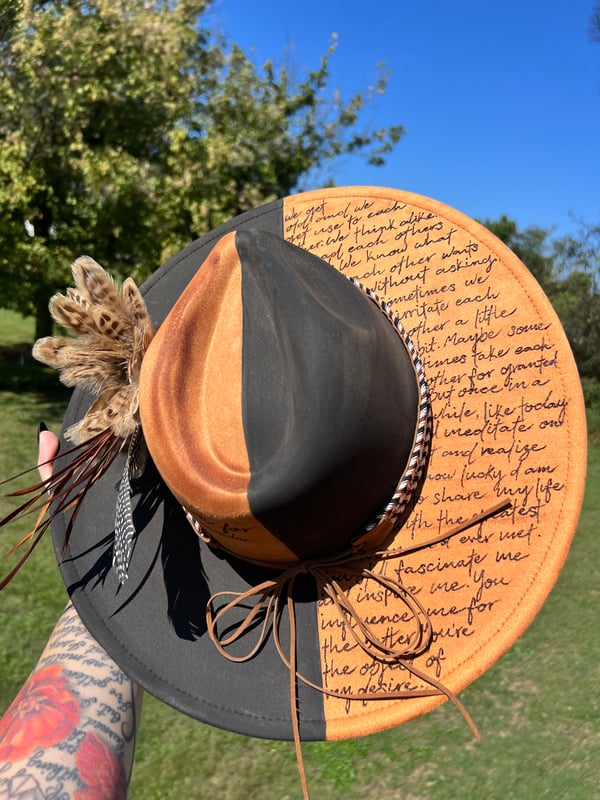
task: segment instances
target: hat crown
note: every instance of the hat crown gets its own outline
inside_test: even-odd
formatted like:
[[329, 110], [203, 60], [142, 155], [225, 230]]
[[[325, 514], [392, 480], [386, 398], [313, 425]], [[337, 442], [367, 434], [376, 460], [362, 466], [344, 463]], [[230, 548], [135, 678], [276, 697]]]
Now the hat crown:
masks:
[[152, 456], [171, 491], [208, 534], [229, 551], [244, 558], [280, 565], [342, 553], [390, 501], [410, 458], [418, 419], [419, 393], [412, 360], [391, 322], [364, 293], [324, 261], [267, 232], [247, 230], [227, 235], [219, 241], [160, 328], [144, 361], [140, 403], [143, 427]]

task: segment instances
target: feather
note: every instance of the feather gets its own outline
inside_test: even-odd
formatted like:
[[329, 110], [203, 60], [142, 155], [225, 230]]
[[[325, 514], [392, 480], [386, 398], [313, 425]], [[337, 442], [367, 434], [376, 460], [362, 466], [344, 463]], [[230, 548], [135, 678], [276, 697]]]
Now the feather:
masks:
[[135, 434], [131, 437], [124, 469], [119, 486], [115, 517], [115, 531], [113, 549], [113, 567], [122, 585], [128, 578], [128, 569], [134, 544], [136, 532], [134, 524], [131, 500], [131, 479], [136, 474], [141, 453], [144, 449], [141, 428], [138, 428]]
[[[0, 590], [11, 580], [28, 558], [52, 522], [58, 515], [71, 511], [64, 542], [66, 548], [80, 507], [87, 492], [106, 471], [121, 450], [140, 438], [139, 407], [139, 382], [141, 363], [155, 331], [141, 294], [133, 281], [128, 278], [121, 288], [91, 257], [83, 256], [72, 265], [75, 286], [52, 298], [49, 305], [53, 319], [73, 336], [44, 337], [35, 343], [32, 353], [36, 359], [58, 370], [61, 382], [70, 387], [78, 387], [92, 393], [96, 398], [84, 417], [65, 431], [65, 437], [76, 445], [58, 458], [68, 454], [73, 457], [69, 464], [53, 472], [50, 478], [10, 495], [27, 498], [0, 522], [0, 528], [17, 517], [37, 511], [38, 517], [31, 530], [12, 550], [25, 549], [17, 564], [0, 583]], [[131, 511], [129, 478], [138, 471], [143, 460], [135, 446], [129, 453], [120, 494], [120, 557], [118, 563], [120, 577], [125, 577], [134, 535]]]
[[59, 371], [61, 382], [70, 387], [79, 387], [102, 399], [101, 404], [94, 406], [82, 420], [66, 432], [71, 442], [80, 443], [100, 432], [103, 424], [118, 437], [130, 436], [139, 424], [138, 403], [140, 366], [147, 348], [154, 334], [154, 330], [142, 296], [134, 282], [128, 278], [120, 289], [103, 268], [87, 255], [75, 261], [72, 267], [75, 286], [67, 289], [65, 295], [57, 294], [50, 300], [50, 310], [55, 321], [76, 337], [47, 337], [35, 343], [33, 353], [35, 358]]
[[88, 256], [82, 256], [73, 263], [72, 270], [77, 288], [82, 296], [88, 299], [91, 306], [105, 304], [109, 306], [120, 306], [119, 292], [113, 279], [95, 260]]
[[[51, 476], [26, 488], [9, 493], [10, 497], [28, 497], [21, 504], [0, 521], [1, 528], [17, 517], [23, 516], [29, 513], [38, 512], [38, 517], [30, 532], [6, 554], [11, 555], [23, 546], [29, 544], [15, 566], [0, 581], [0, 591], [8, 584], [27, 560], [55, 518], [64, 513], [70, 511], [71, 515], [67, 525], [63, 547], [63, 555], [69, 542], [75, 520], [84, 498], [88, 491], [105, 473], [124, 446], [124, 441], [116, 436], [109, 430], [104, 430], [93, 438], [64, 452], [55, 458], [55, 462], [66, 456], [73, 456], [72, 461], [64, 467], [54, 470]], [[5, 484], [34, 470], [34, 468], [1, 483]]]

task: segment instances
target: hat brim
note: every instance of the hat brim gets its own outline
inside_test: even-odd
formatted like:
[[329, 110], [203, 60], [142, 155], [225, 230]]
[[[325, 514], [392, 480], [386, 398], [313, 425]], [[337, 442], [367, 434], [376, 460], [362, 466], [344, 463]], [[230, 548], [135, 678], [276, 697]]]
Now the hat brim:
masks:
[[[390, 189], [360, 187], [326, 190], [285, 198], [243, 215], [196, 241], [157, 271], [141, 289], [155, 325], [160, 325], [217, 240], [227, 232], [247, 228], [267, 230], [312, 251], [387, 300], [412, 336], [429, 378], [435, 431], [429, 467], [418, 503], [390, 546], [399, 547], [427, 541], [505, 498], [513, 508], [447, 542], [380, 565], [381, 571], [398, 571], [429, 613], [435, 632], [430, 650], [418, 659], [419, 667], [457, 693], [484, 672], [516, 641], [541, 607], [561, 568], [577, 523], [585, 482], [586, 448], [585, 416], [577, 370], [556, 313], [526, 267], [487, 230], [455, 210], [427, 198]], [[58, 517], [52, 529], [63, 579], [86, 626], [127, 673], [152, 694], [194, 718], [240, 733], [269, 738], [293, 739], [288, 672], [270, 637], [252, 659], [241, 664], [223, 659], [206, 633], [207, 598], [219, 591], [241, 592], [265, 579], [264, 570], [215, 552], [197, 537], [151, 464], [134, 489], [136, 539], [126, 584], [120, 585], [111, 567], [116, 493], [124, 462], [119, 458], [84, 500], [67, 549], [63, 552], [66, 518]], [[415, 685], [407, 670], [374, 665], [352, 642], [329, 604], [318, 597], [308, 576], [296, 591], [298, 672], [312, 682], [342, 692], [372, 692]], [[362, 735], [401, 723], [442, 703], [444, 696], [373, 702], [331, 699], [300, 682], [298, 699], [301, 739], [318, 740]], [[378, 588], [359, 583], [348, 590], [361, 614], [393, 642], [406, 635], [407, 625], [396, 599]], [[92, 398], [76, 390], [65, 417], [65, 428], [82, 418]], [[287, 642], [287, 617], [281, 616], [281, 640]]]

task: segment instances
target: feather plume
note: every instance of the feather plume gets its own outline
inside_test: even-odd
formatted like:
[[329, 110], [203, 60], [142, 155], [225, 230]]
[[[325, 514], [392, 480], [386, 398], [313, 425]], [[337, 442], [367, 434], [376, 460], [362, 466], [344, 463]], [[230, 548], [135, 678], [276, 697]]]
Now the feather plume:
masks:
[[[87, 492], [108, 469], [117, 455], [133, 437], [137, 442], [141, 437], [139, 417], [139, 381], [142, 359], [155, 332], [143, 299], [134, 281], [127, 279], [120, 290], [102, 267], [85, 255], [71, 266], [76, 285], [50, 299], [50, 309], [53, 319], [69, 332], [71, 336], [46, 337], [35, 342], [33, 354], [37, 360], [58, 370], [60, 379], [66, 386], [83, 388], [97, 397], [84, 417], [66, 430], [65, 435], [75, 446], [57, 458], [67, 455], [72, 457], [66, 466], [54, 470], [49, 478], [10, 495], [27, 498], [20, 506], [0, 521], [0, 528], [17, 517], [37, 511], [39, 515], [32, 529], [10, 552], [27, 546], [16, 565], [0, 582], [0, 590], [11, 580], [28, 558], [55, 517], [67, 511], [71, 512], [64, 543], [66, 548], [81, 504]], [[122, 528], [125, 532], [119, 568], [120, 577], [125, 576], [134, 533], [130, 503], [122, 503]], [[129, 476], [141, 466], [131, 454], [127, 460], [127, 472], [122, 481], [124, 498], [129, 485]]]
[[[8, 497], [27, 497], [19, 506], [0, 521], [0, 528], [16, 518], [31, 513], [39, 512], [37, 518], [30, 532], [6, 554], [11, 555], [24, 546], [28, 546], [16, 564], [4, 578], [0, 579], [0, 591], [9, 583], [26, 561], [50, 526], [54, 518], [68, 511], [72, 511], [66, 530], [63, 546], [63, 552], [67, 547], [80, 506], [87, 492], [108, 469], [116, 456], [124, 446], [124, 440], [117, 438], [110, 430], [106, 430], [91, 439], [61, 454], [58, 458], [65, 456], [74, 456], [66, 466], [54, 470], [49, 478], [35, 483], [27, 488], [10, 493]], [[5, 484], [35, 469], [34, 468], [0, 483]]]
[[47, 337], [36, 342], [33, 349], [34, 358], [58, 370], [62, 382], [69, 387], [78, 387], [90, 391], [98, 398], [82, 420], [68, 429], [65, 436], [77, 445], [108, 428], [119, 438], [128, 438], [139, 425], [139, 374], [143, 356], [153, 336], [154, 330], [143, 299], [135, 283], [130, 279], [126, 280], [121, 290], [99, 264], [85, 255], [71, 266], [76, 286], [67, 290], [65, 295], [57, 294], [50, 300], [50, 311], [55, 321], [76, 337]]

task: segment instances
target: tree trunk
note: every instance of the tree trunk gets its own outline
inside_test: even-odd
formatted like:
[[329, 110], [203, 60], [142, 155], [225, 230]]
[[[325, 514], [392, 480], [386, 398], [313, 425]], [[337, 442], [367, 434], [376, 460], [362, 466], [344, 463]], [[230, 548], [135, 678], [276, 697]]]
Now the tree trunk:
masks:
[[[34, 290], [33, 300], [35, 311], [35, 340], [52, 335], [53, 329], [53, 324], [48, 305], [52, 290], [46, 283], [38, 283]], [[38, 200], [38, 210], [41, 217], [36, 221], [35, 232], [36, 236], [42, 237], [47, 246], [50, 241], [53, 222], [53, 215], [51, 209], [46, 201], [47, 199], [46, 195], [42, 195]]]
[[49, 297], [45, 287], [38, 287], [35, 293], [34, 299], [35, 307], [35, 340], [52, 335], [52, 318], [49, 311], [48, 304]]

